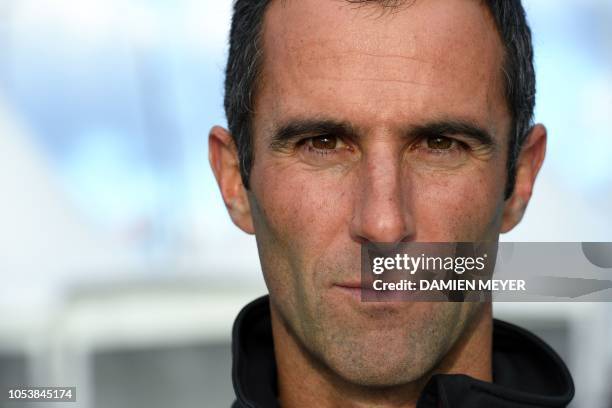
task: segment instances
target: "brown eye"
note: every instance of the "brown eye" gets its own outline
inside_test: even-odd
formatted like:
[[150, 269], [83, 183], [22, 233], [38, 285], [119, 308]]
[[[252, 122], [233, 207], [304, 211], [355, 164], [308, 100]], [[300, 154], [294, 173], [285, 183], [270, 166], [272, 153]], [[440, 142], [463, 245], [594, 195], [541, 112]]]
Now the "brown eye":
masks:
[[449, 138], [441, 136], [439, 137], [428, 137], [427, 140], [427, 147], [434, 150], [447, 150], [453, 147], [453, 140]]
[[323, 150], [332, 150], [336, 148], [338, 140], [335, 136], [319, 136], [317, 137], [313, 137], [311, 140], [312, 147]]

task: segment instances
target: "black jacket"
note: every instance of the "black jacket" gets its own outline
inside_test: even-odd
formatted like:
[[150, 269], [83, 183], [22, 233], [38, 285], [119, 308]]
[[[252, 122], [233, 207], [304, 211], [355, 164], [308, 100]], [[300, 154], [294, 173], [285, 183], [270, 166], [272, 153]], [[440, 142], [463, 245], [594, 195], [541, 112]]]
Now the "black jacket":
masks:
[[[493, 407], [505, 408], [528, 407], [565, 407], [574, 396], [574, 385], [568, 369], [558, 355], [541, 340], [526, 330], [502, 321], [494, 320], [493, 341], [493, 383], [482, 382], [465, 375], [453, 375], [439, 374], [432, 376], [423, 391], [417, 404], [418, 408], [434, 408]], [[277, 407], [276, 368], [273, 346], [268, 296], [264, 296], [248, 304], [238, 315], [233, 327], [233, 382], [236, 398], [232, 408], [260, 408]]]

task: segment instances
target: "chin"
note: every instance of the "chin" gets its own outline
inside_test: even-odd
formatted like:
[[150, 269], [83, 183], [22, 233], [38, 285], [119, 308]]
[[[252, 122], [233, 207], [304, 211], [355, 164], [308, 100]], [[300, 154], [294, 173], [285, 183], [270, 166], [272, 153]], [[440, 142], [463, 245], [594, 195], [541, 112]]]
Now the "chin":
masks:
[[332, 345], [326, 348], [326, 352], [322, 359], [330, 370], [339, 377], [352, 384], [373, 387], [389, 387], [409, 383], [419, 379], [426, 375], [433, 367], [438, 360], [434, 357], [444, 350], [423, 348], [424, 344], [408, 344], [405, 338], [394, 337], [390, 336], [386, 342], [376, 341], [368, 341], [368, 336], [364, 336], [360, 341], [350, 341]]
[[351, 364], [333, 368], [335, 373], [344, 380], [352, 384], [367, 387], [374, 387], [381, 388], [397, 386], [413, 382], [420, 379], [429, 372], [429, 367], [422, 366], [415, 364], [415, 360], [390, 355], [386, 360], [376, 360], [360, 365]]

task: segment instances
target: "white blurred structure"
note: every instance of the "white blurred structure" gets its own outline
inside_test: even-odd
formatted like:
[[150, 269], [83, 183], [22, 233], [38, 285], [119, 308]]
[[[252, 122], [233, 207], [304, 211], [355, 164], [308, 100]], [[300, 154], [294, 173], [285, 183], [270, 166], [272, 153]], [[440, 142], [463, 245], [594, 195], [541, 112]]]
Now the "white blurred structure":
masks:
[[124, 269], [134, 265], [135, 257], [118, 242], [113, 242], [85, 222], [79, 215], [79, 211], [68, 199], [44, 155], [36, 148], [25, 126], [19, 123], [6, 104], [0, 99], [0, 191], [1, 198], [0, 219], [0, 271], [4, 283], [0, 287], [0, 306], [24, 307], [28, 306], [43, 307], [45, 299], [50, 300], [47, 291], [59, 289], [70, 280], [82, 280], [86, 274], [97, 273], [106, 275], [117, 268]]

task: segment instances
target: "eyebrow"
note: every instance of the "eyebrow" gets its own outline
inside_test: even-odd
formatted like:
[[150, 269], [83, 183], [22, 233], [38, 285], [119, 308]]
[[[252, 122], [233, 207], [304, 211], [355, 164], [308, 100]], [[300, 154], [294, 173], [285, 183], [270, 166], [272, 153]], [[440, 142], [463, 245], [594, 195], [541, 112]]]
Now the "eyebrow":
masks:
[[357, 137], [358, 133], [355, 127], [348, 122], [338, 121], [327, 119], [300, 119], [290, 121], [278, 128], [273, 135], [269, 146], [274, 149], [281, 149], [285, 147], [291, 142], [301, 138], [329, 135]]
[[431, 122], [421, 125], [410, 126], [405, 133], [411, 138], [422, 137], [430, 137], [453, 136], [461, 135], [482, 145], [489, 147], [496, 147], [497, 144], [494, 137], [484, 128], [468, 120], [451, 119]]
[[[332, 135], [356, 138], [362, 137], [357, 127], [349, 122], [326, 119], [297, 119], [288, 121], [274, 132], [270, 142], [270, 147], [274, 149], [281, 149], [286, 147], [292, 142], [300, 138], [328, 135]], [[485, 129], [469, 120], [455, 119], [448, 120], [437, 120], [418, 125], [410, 125], [400, 133], [410, 139], [429, 137], [444, 137], [461, 135], [475, 142], [488, 147], [496, 147], [496, 142], [492, 135]]]

